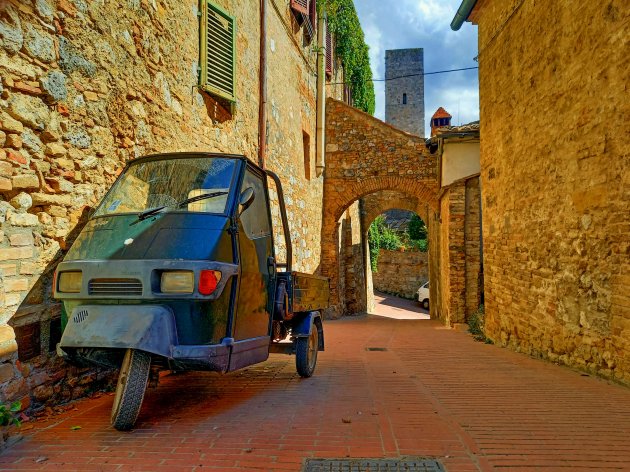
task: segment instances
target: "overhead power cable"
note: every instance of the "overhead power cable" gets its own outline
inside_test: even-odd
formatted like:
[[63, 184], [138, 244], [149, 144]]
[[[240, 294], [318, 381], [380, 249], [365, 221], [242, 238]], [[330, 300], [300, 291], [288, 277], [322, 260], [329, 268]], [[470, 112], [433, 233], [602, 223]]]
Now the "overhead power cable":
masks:
[[[478, 69], [478, 66], [474, 66], [472, 67], [462, 68], [446, 70], [437, 71], [411, 74], [393, 77], [381, 79], [369, 79], [369, 81], [376, 82], [383, 82], [395, 80], [404, 78], [422, 76], [440, 74], [461, 71], [473, 70]], [[338, 82], [334, 83], [329, 83], [326, 85], [344, 85], [349, 84], [346, 82]]]

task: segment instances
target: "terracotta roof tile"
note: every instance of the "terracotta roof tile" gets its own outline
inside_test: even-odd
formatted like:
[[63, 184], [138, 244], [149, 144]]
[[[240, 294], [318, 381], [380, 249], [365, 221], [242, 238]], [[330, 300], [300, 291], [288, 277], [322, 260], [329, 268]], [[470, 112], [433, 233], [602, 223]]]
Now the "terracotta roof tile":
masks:
[[432, 117], [432, 119], [439, 118], [452, 118], [452, 114], [451, 116], [443, 107], [439, 107]]

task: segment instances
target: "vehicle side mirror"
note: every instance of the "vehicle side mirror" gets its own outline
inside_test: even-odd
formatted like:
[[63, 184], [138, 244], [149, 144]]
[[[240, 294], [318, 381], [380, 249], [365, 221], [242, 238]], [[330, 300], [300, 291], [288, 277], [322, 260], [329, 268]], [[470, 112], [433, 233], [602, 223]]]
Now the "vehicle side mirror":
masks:
[[248, 187], [241, 193], [239, 201], [239, 214], [243, 213], [253, 202], [255, 198], [255, 193], [253, 187]]

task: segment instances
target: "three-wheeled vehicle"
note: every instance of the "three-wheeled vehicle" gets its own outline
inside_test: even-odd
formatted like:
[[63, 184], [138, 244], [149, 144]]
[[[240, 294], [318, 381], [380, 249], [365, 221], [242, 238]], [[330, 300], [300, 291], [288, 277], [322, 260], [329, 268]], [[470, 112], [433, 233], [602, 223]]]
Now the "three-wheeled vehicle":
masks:
[[[133, 427], [139, 413], [147, 385], [156, 385], [162, 370], [205, 370], [227, 372], [265, 361], [270, 352], [295, 353], [298, 375], [309, 378], [316, 368], [317, 352], [325, 349], [321, 310], [328, 306], [329, 288], [327, 278], [293, 272], [291, 242], [281, 182], [276, 174], [261, 169], [242, 156], [201, 153], [179, 153], [147, 156], [130, 161], [90, 218], [56, 271], [54, 282], [54, 296], [63, 302], [63, 333], [57, 352], [71, 363], [78, 365], [97, 365], [120, 368], [111, 419], [115, 429], [127, 430]], [[280, 263], [276, 260], [268, 178], [275, 183], [287, 261]]]

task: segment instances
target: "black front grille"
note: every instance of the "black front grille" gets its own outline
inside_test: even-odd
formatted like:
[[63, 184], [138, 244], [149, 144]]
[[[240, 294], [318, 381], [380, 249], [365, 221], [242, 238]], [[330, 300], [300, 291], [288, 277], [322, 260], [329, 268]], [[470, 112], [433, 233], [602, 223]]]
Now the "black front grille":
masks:
[[109, 279], [91, 279], [88, 286], [89, 294], [92, 295], [107, 295], [112, 296], [121, 295], [125, 296], [136, 295], [142, 295], [143, 288], [141, 280], [135, 279], [113, 278]]
[[79, 310], [75, 315], [73, 319], [74, 323], [80, 323], [86, 320], [87, 319], [89, 314], [88, 311], [83, 309], [84, 310]]

